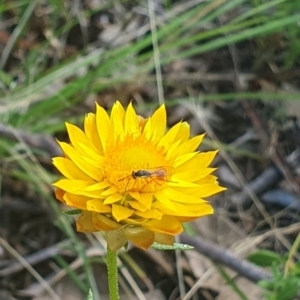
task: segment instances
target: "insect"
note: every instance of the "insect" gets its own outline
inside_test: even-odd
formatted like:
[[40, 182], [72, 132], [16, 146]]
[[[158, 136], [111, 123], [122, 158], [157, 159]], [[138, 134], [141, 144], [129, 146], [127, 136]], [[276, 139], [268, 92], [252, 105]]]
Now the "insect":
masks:
[[152, 171], [148, 170], [144, 170], [132, 171], [131, 175], [133, 179], [137, 179], [138, 177], [143, 178], [150, 178], [156, 177], [154, 178], [162, 179], [166, 178], [167, 174], [166, 170], [162, 168]]
[[[162, 181], [167, 181], [168, 173], [166, 169], [167, 168], [162, 167], [160, 168], [146, 169], [142, 169], [134, 171], [132, 171], [130, 175], [123, 178], [118, 181], [124, 181], [122, 180], [128, 179], [125, 189], [125, 191], [128, 191], [128, 186], [130, 190], [136, 188], [137, 190], [144, 191], [148, 189], [147, 186], [148, 186], [153, 182], [156, 186], [160, 185], [161, 180]], [[132, 179], [134, 179], [134, 182], [132, 182]], [[138, 179], [142, 179], [140, 180], [138, 182]]]

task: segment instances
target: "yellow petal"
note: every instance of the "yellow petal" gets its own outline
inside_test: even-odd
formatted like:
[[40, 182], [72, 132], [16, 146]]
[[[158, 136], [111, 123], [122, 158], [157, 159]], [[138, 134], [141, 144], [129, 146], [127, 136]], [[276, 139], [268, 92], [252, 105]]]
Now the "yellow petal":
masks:
[[134, 201], [130, 200], [132, 201], [128, 201], [128, 204], [134, 209], [139, 211], [143, 211], [142, 212], [147, 210], [148, 208], [140, 202], [138, 201]]
[[94, 186], [94, 182], [89, 181], [77, 180], [62, 179], [53, 184], [53, 186], [59, 187], [67, 192], [72, 193], [78, 195], [85, 196], [91, 198], [96, 198], [103, 199], [106, 197], [101, 195], [101, 191], [97, 190], [93, 190], [89, 191], [89, 186]]
[[87, 161], [83, 159], [81, 155], [80, 156], [73, 147], [63, 142], [59, 142], [59, 144], [63, 151], [82, 171], [97, 181], [101, 181], [103, 177], [101, 170], [88, 163]]
[[173, 245], [174, 243], [174, 236], [172, 235], [166, 234], [155, 232], [155, 242], [165, 245]]
[[100, 154], [103, 154], [103, 148], [100, 139], [97, 129], [96, 121], [96, 117], [95, 114], [91, 113], [87, 113], [84, 119], [84, 129], [85, 133], [88, 138], [94, 145], [97, 149]]
[[187, 141], [190, 135], [190, 125], [186, 122], [181, 122], [183, 123], [178, 123], [180, 124], [179, 129], [175, 138], [174, 137], [174, 142], [178, 141], [176, 140], [181, 140], [182, 142]]
[[70, 193], [65, 193], [64, 197], [63, 197], [66, 204], [72, 207], [83, 210], [86, 210], [87, 208], [86, 204], [89, 199], [90, 201], [90, 198], [84, 196], [72, 194]]
[[115, 193], [119, 191], [118, 190], [116, 187], [112, 186], [110, 187], [103, 192], [102, 191], [101, 196], [105, 197]]
[[200, 184], [192, 182], [186, 180], [182, 180], [177, 178], [171, 178], [169, 182], [167, 182], [167, 186], [171, 187], [175, 187], [190, 188], [200, 188], [201, 186]]
[[162, 193], [169, 199], [172, 201], [180, 202], [185, 203], [196, 203], [194, 204], [205, 202], [202, 200], [198, 198], [200, 197], [195, 197], [185, 193], [179, 191], [174, 188], [164, 188], [166, 189], [162, 189]]
[[74, 193], [76, 193], [79, 189], [79, 191], [84, 189], [86, 187], [94, 183], [93, 181], [78, 180], [68, 179], [61, 179], [54, 183], [53, 182], [53, 186], [57, 187], [67, 192]]
[[179, 146], [177, 147], [176, 151], [173, 151], [175, 152], [171, 154], [174, 156], [181, 156], [190, 152], [192, 152], [196, 150], [202, 141], [205, 135], [203, 134], [194, 137], [186, 141]]
[[179, 140], [177, 141], [170, 146], [168, 147], [167, 152], [166, 159], [170, 161], [174, 161], [177, 157], [175, 154], [175, 156], [173, 155], [174, 153], [181, 143], [181, 141]]
[[125, 220], [124, 221], [128, 224], [132, 225], [139, 226], [146, 222], [149, 219], [139, 218], [132, 216], [132, 217]]
[[202, 152], [197, 155], [196, 160], [197, 158], [197, 163], [203, 167], [205, 167], [209, 166], [215, 157], [219, 150], [213, 150], [215, 151]]
[[113, 138], [114, 141], [116, 141], [116, 138], [119, 137], [123, 137], [124, 135], [124, 124], [125, 112], [123, 107], [119, 101], [117, 101], [113, 106], [111, 111], [110, 120], [110, 128], [109, 126], [108, 131], [109, 135], [108, 138]]
[[156, 140], [158, 141], [164, 136], [166, 128], [166, 109], [164, 104], [163, 104], [156, 110], [150, 118], [152, 123], [153, 125], [154, 123], [154, 130], [153, 134]]
[[121, 205], [113, 204], [112, 207], [112, 214], [113, 216], [117, 221], [118, 222], [127, 218], [131, 216], [134, 212], [134, 210], [127, 208]]
[[140, 226], [128, 226], [124, 227], [123, 231], [128, 240], [130, 241], [137, 246], [141, 248], [146, 250], [147, 249], [153, 244], [154, 238], [155, 237], [154, 232], [151, 231], [144, 228]]
[[214, 184], [218, 185], [218, 181], [216, 176], [212, 175], [209, 175], [196, 181], [197, 184]]
[[93, 150], [95, 153], [100, 154], [97, 149], [90, 140], [89, 140], [84, 132], [76, 126], [72, 124], [66, 122], [65, 124], [67, 129], [70, 141], [73, 146], [77, 149], [84, 154], [85, 152], [81, 150], [81, 146], [80, 148], [79, 145], [80, 143], [85, 145]]
[[87, 188], [85, 188], [81, 190], [76, 190], [78, 191], [74, 192], [75, 194], [85, 196], [90, 198], [91, 199], [95, 198], [96, 199], [104, 199], [107, 197], [101, 196], [101, 192], [97, 191], [89, 191], [85, 189]]
[[199, 198], [205, 198], [223, 191], [227, 189], [216, 184], [202, 184], [198, 186], [200, 187], [198, 188], [193, 188], [187, 189], [179, 187], [176, 187], [172, 189], [183, 193], [187, 193], [186, 192], [191, 196]]
[[[105, 199], [106, 197], [101, 195], [102, 190], [99, 190], [93, 189], [93, 186], [97, 185], [95, 183], [84, 188], [74, 191], [75, 194], [84, 196], [88, 197], [92, 199], [94, 198], [99, 199]], [[100, 187], [100, 182], [99, 185]], [[91, 189], [89, 188], [92, 187]]]
[[115, 114], [122, 122], [124, 128], [125, 120], [125, 116], [126, 112], [123, 106], [120, 101], [116, 101], [116, 102], [113, 107], [112, 110], [111, 115], [114, 115]]
[[97, 199], [91, 199], [93, 200], [88, 200], [86, 204], [86, 209], [90, 211], [93, 211], [101, 213], [110, 213], [112, 209], [111, 208], [109, 205], [105, 205], [103, 204], [103, 200]]
[[89, 186], [85, 188], [85, 191], [96, 191], [98, 192], [110, 186], [110, 183], [107, 181], [102, 181], [100, 182], [99, 182], [95, 184]]
[[87, 211], [83, 211], [80, 215], [76, 222], [76, 227], [77, 231], [82, 232], [95, 232], [99, 230], [95, 227], [95, 226], [92, 220], [92, 213]]
[[140, 127], [138, 122], [138, 118], [134, 109], [132, 105], [132, 103], [131, 101], [127, 108], [125, 115], [125, 132], [126, 134], [130, 134], [136, 137], [140, 135]]
[[178, 134], [181, 124], [182, 123], [177, 123], [177, 124], [170, 128], [162, 138], [160, 142], [159, 141], [159, 146], [162, 146], [167, 148], [171, 146], [169, 145], [172, 145], [175, 139]]
[[166, 113], [165, 106], [163, 105], [157, 109], [152, 116], [147, 119], [144, 127], [143, 134], [147, 140], [151, 140], [159, 142], [164, 135], [166, 126]]
[[102, 165], [104, 158], [101, 154], [95, 151], [91, 148], [85, 144], [79, 142], [78, 144], [77, 142], [77, 149], [81, 149], [82, 155], [83, 158], [93, 165], [95, 164], [99, 167], [102, 166]]
[[178, 202], [174, 202], [174, 208], [166, 207], [168, 206], [163, 206], [161, 203], [157, 202], [156, 204], [155, 202], [155, 207], [161, 211], [162, 213], [167, 214], [174, 216], [181, 217], [198, 217], [212, 214], [213, 213], [213, 209], [210, 204], [203, 202], [205, 203], [197, 204], [183, 204]]
[[208, 215], [213, 214], [214, 210], [212, 206], [208, 203], [201, 203], [200, 205], [194, 204], [190, 204], [189, 203], [188, 208], [190, 211], [194, 211], [194, 216], [195, 216], [199, 217]]
[[196, 217], [184, 217], [180, 216], [179, 218], [179, 216], [177, 217], [176, 215], [176, 219], [181, 223], [193, 221], [199, 218], [198, 216]]
[[69, 159], [62, 157], [57, 157], [52, 159], [52, 161], [54, 165], [62, 174], [64, 176], [69, 179], [73, 179], [86, 180], [90, 181], [93, 179], [92, 178], [81, 170], [74, 162]]
[[[155, 198], [158, 200], [153, 203], [152, 207], [157, 208], [164, 207], [168, 207], [170, 209], [175, 209], [174, 203], [160, 190], [155, 193]], [[160, 204], [158, 207], [158, 203]]]
[[112, 251], [116, 251], [123, 247], [126, 244], [127, 240], [127, 239], [123, 233], [122, 230], [112, 230], [114, 231], [109, 231], [105, 232], [105, 240], [106, 238], [108, 248]]
[[109, 231], [111, 230], [115, 230], [121, 227], [122, 226], [118, 223], [114, 221], [99, 213], [92, 212], [92, 219], [95, 226], [98, 230]]
[[147, 209], [150, 209], [153, 201], [153, 197], [152, 193], [145, 193], [133, 192], [129, 192], [129, 195], [133, 198], [137, 200], [143, 204]]
[[64, 203], [66, 202], [63, 200], [63, 198], [64, 194], [65, 196], [65, 191], [59, 188], [56, 188], [55, 191], [55, 197], [60, 201]]
[[193, 153], [188, 153], [180, 156], [176, 159], [174, 165], [175, 167], [179, 166], [184, 163], [190, 160], [198, 154], [197, 152], [191, 152]]
[[96, 122], [98, 133], [101, 143], [104, 152], [106, 150], [106, 146], [108, 133], [109, 123], [110, 123], [108, 114], [107, 113], [102, 107], [97, 104], [96, 105]]
[[176, 167], [176, 172], [184, 172], [190, 169], [194, 169], [196, 168], [198, 170], [202, 168], [205, 168], [211, 163], [218, 151], [210, 151], [208, 152], [203, 152], [199, 153], [194, 157], [188, 161], [181, 165]]
[[154, 126], [150, 117], [146, 120], [143, 130], [143, 135], [146, 140], [151, 140], [153, 136], [154, 131], [153, 126]]
[[105, 204], [105, 205], [114, 203], [119, 201], [124, 197], [118, 193], [113, 193], [115, 194], [112, 194], [105, 199], [103, 203]]
[[152, 231], [153, 231], [165, 234], [177, 235], [183, 231], [183, 228], [181, 224], [175, 217], [166, 215], [163, 215], [162, 219], [160, 220], [155, 219], [151, 219], [144, 223], [143, 224], [144, 227]]
[[154, 218], [155, 219], [161, 219], [163, 215], [158, 209], [150, 209], [152, 210], [148, 210], [144, 212], [139, 211], [135, 211], [135, 215], [148, 219]]
[[173, 176], [172, 177], [172, 181], [177, 182], [177, 180], [184, 180], [188, 181], [189, 180], [193, 182], [197, 182], [198, 180], [203, 178], [209, 175], [214, 171], [217, 169], [213, 168], [204, 168], [202, 169], [192, 168], [181, 172], [175, 171]]

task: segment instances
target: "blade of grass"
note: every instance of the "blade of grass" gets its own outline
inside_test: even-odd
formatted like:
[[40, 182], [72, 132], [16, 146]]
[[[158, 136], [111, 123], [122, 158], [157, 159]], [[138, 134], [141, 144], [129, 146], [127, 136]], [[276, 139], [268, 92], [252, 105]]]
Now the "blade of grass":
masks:
[[286, 0], [277, 0], [273, 1], [269, 1], [251, 9], [243, 14], [237, 17], [230, 21], [230, 23], [236, 23], [244, 20], [255, 15], [261, 14], [262, 12], [266, 11], [271, 8], [274, 7], [276, 8], [277, 5], [281, 3], [288, 1]]
[[25, 5], [29, 5], [27, 4], [31, 1], [27, 0], [20, 0], [16, 1], [12, 2], [12, 1], [5, 3], [1, 3], [0, 6], [0, 13], [2, 13], [9, 10], [12, 10]]
[[234, 280], [230, 277], [226, 271], [221, 265], [217, 264], [214, 265], [217, 267], [218, 271], [223, 278], [224, 278], [226, 282], [232, 289], [240, 298], [240, 299], [244, 300], [248, 300], [247, 296], [246, 296], [238, 286]]
[[18, 21], [18, 23], [16, 27], [11, 35], [2, 52], [1, 58], [0, 61], [0, 69], [3, 69], [12, 50], [12, 49], [23, 31], [36, 6], [38, 4], [39, 0], [34, 0], [30, 1], [23, 15]]
[[78, 275], [70, 268], [69, 264], [63, 257], [59, 256], [55, 256], [54, 259], [61, 268], [63, 268], [79, 289], [86, 294], [87, 294], [89, 290], [89, 286], [80, 279]]
[[[17, 108], [20, 106], [26, 106], [32, 104], [30, 103], [36, 101], [43, 95], [39, 95], [38, 93], [56, 81], [62, 80], [68, 77], [74, 76], [80, 68], [90, 67], [89, 66], [97, 62], [101, 58], [102, 54], [102, 49], [99, 50], [95, 50], [87, 56], [83, 56], [79, 57], [74, 60], [70, 60], [62, 65], [51, 70], [48, 74], [44, 76], [39, 80], [33, 83], [29, 86], [22, 89], [9, 97], [2, 99], [4, 103], [7, 102], [7, 104], [2, 106], [0, 110], [0, 113], [6, 112]], [[36, 94], [40, 97], [35, 96]]]
[[[135, 73], [130, 73], [126, 72], [126, 67], [134, 62], [136, 51], [140, 50], [144, 47], [151, 44], [151, 37], [148, 37], [132, 45], [110, 51], [102, 56], [105, 57], [104, 62], [96, 67], [94, 78], [106, 78], [111, 76], [114, 72], [117, 65], [120, 76], [114, 76], [104, 84], [92, 84], [91, 91], [98, 92], [107, 87], [116, 84], [133, 80], [142, 73], [149, 71], [153, 66], [153, 62], [151, 61], [140, 65]], [[85, 86], [87, 86], [94, 81], [89, 75], [84, 75], [89, 78], [82, 77], [68, 83], [63, 89], [60, 94], [51, 97], [40, 103], [35, 104], [29, 114], [24, 114], [22, 117], [18, 116], [19, 122], [13, 122], [20, 126], [23, 124], [32, 124], [37, 125], [36, 118], [41, 115], [41, 112], [46, 112], [49, 117], [56, 114], [64, 108], [80, 100], [76, 95]], [[278, 29], [283, 25], [283, 21], [286, 23], [293, 23], [289, 17], [282, 20], [278, 23], [274, 22], [270, 25], [256, 26], [258, 27], [247, 29], [234, 35], [229, 35], [229, 42], [227, 37], [223, 37], [206, 43], [195, 49], [189, 50], [199, 53], [217, 48], [228, 43], [243, 39], [260, 34], [264, 34], [269, 31]], [[230, 24], [226, 29], [218, 28], [210, 32], [205, 32], [201, 34], [196, 38], [193, 37], [186, 40], [185, 43], [200, 40], [205, 37], [210, 37], [215, 34], [220, 34], [229, 30], [237, 29], [242, 25]], [[59, 76], [59, 74], [65, 74], [64, 71], [59, 69], [57, 72], [53, 71], [36, 83], [39, 89], [43, 87], [55, 77]], [[66, 74], [70, 74], [70, 69], [74, 70], [79, 64], [65, 64]], [[176, 60], [178, 56], [168, 57], [165, 63]], [[179, 55], [190, 56], [193, 52], [184, 52]], [[242, 26], [252, 26], [251, 22], [246, 21]], [[165, 33], [166, 28], [162, 28], [157, 35]], [[176, 43], [173, 45], [176, 50], [179, 46]], [[86, 58], [90, 62], [94, 59]], [[123, 68], [125, 72], [120, 72]], [[225, 94], [225, 98], [230, 96]], [[164, 51], [168, 52], [169, 48]], [[181, 45], [186, 46], [186, 44]], [[127, 61], [126, 63], [121, 63]]]
[[[27, 146], [23, 145], [23, 148], [31, 161], [24, 159], [20, 159], [16, 161], [20, 168], [20, 169], [24, 171], [24, 175], [27, 177], [27, 181], [32, 183], [35, 187], [39, 187], [38, 193], [44, 201], [48, 203], [59, 218], [57, 222], [58, 227], [69, 237], [72, 242], [74, 249], [83, 262], [83, 266], [91, 287], [95, 296], [95, 297], [99, 296], [96, 283], [88, 260], [85, 253], [85, 250], [71, 226], [69, 218], [66, 215], [62, 214], [58, 205], [57, 201], [55, 201], [49, 192], [49, 188], [44, 188], [49, 186], [52, 182], [51, 176], [43, 169], [32, 154], [30, 150]], [[14, 149], [15, 148], [5, 149], [10, 153], [11, 157], [15, 157], [17, 154]], [[6, 146], [0, 139], [0, 148]], [[99, 297], [96, 299], [100, 299]]]
[[166, 64], [178, 59], [181, 59], [202, 53], [207, 51], [211, 51], [223, 46], [235, 43], [245, 39], [247, 39], [271, 33], [284, 27], [295, 23], [300, 20], [300, 14], [297, 15], [285, 17], [266, 24], [244, 30], [241, 32], [230, 35], [216, 39], [210, 42], [205, 43], [204, 45], [196, 46], [191, 49], [179, 52], [178, 54], [174, 54], [173, 56], [162, 59], [162, 63]]

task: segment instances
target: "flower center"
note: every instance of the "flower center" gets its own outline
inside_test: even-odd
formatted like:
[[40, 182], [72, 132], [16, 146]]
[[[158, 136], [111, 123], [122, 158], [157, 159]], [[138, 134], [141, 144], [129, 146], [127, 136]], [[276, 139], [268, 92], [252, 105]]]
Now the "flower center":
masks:
[[126, 136], [124, 141], [118, 141], [106, 149], [106, 151], [103, 166], [103, 173], [107, 180], [119, 190], [124, 193], [131, 192], [140, 192], [145, 193], [154, 192], [158, 190], [168, 181], [172, 168], [169, 162], [165, 159], [166, 155], [166, 150], [163, 148], [159, 148], [154, 144], [143, 137], [140, 137], [135, 139], [131, 136]]

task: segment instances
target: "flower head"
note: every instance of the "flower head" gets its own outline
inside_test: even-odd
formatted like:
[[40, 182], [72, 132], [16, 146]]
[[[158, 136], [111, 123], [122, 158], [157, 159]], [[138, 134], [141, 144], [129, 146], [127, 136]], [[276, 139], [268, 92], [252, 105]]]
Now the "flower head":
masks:
[[105, 231], [108, 245], [111, 250], [116, 250], [122, 247], [128, 240], [146, 250], [154, 241], [164, 244], [173, 244], [174, 236], [182, 232], [182, 222], [193, 220], [199, 217], [213, 213], [213, 207], [204, 199], [225, 189], [219, 186], [216, 177], [210, 174], [216, 169], [208, 167], [218, 151], [198, 152], [197, 149], [202, 140], [204, 135], [189, 138], [190, 134], [190, 126], [185, 122], [179, 122], [166, 132], [166, 112], [164, 104], [159, 107], [150, 118], [145, 119], [137, 115], [131, 103], [125, 111], [120, 103], [116, 102], [112, 108], [110, 116], [101, 106], [97, 105], [95, 114], [91, 113], [87, 114], [84, 121], [84, 131], [73, 125], [67, 123], [66, 125], [71, 143], [58, 142], [66, 156], [53, 158], [53, 163], [65, 178], [54, 183], [57, 198], [66, 204], [82, 211], [77, 221], [77, 230], [84, 232]]

